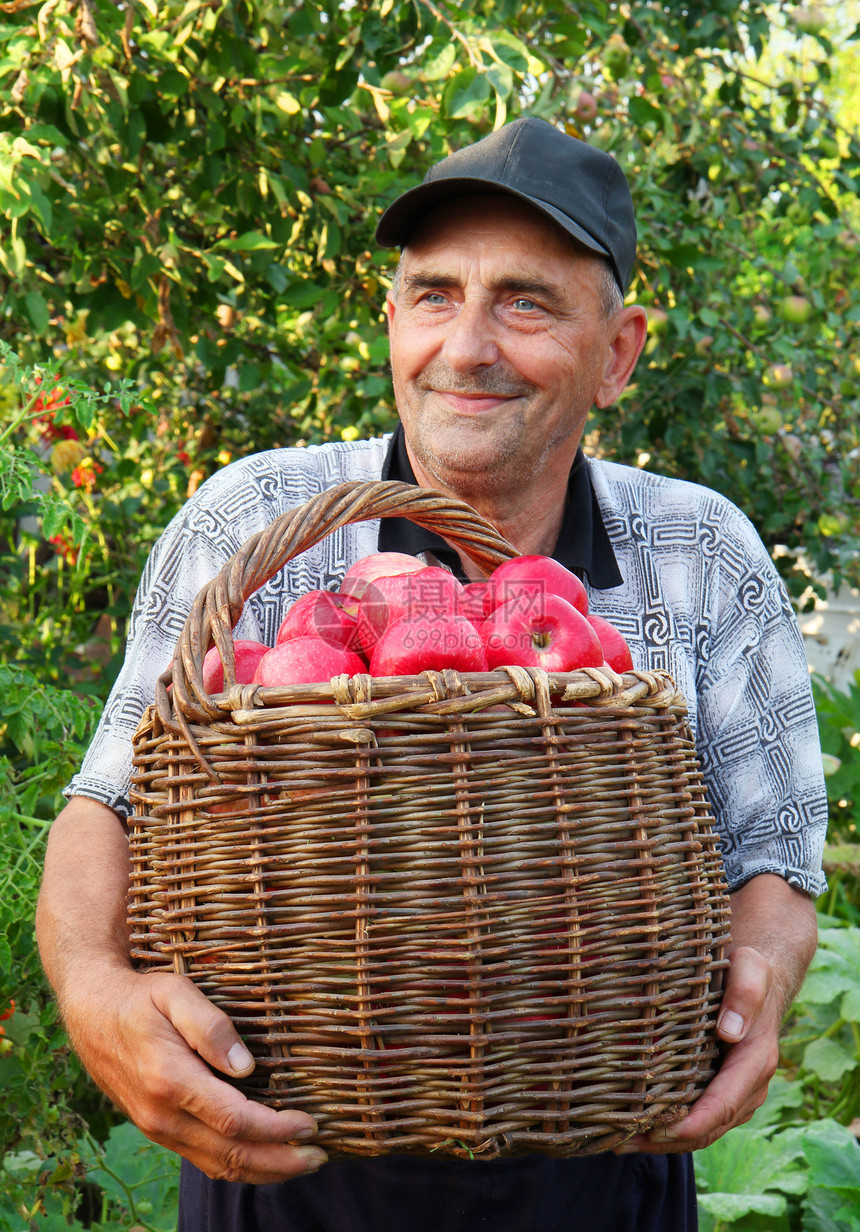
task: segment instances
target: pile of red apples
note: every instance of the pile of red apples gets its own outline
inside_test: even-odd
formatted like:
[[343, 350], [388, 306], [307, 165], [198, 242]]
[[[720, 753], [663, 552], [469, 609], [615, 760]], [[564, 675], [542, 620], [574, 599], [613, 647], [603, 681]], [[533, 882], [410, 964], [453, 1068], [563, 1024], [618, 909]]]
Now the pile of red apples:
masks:
[[[234, 640], [236, 683], [280, 686], [324, 682], [339, 674], [369, 673], [373, 677], [414, 676], [424, 671], [451, 668], [461, 672], [484, 672], [508, 665], [542, 668], [548, 672], [569, 672], [583, 668], [608, 666], [619, 673], [632, 669], [631, 653], [623, 637], [607, 620], [589, 613], [587, 593], [580, 579], [553, 558], [535, 555], [519, 556], [500, 565], [485, 581], [462, 584], [447, 570], [402, 553], [380, 552], [361, 559], [346, 572], [339, 592], [315, 589], [294, 602], [281, 625], [274, 648], [249, 640]], [[212, 646], [203, 662], [203, 683], [209, 695], [224, 690], [224, 674], [219, 652]]]

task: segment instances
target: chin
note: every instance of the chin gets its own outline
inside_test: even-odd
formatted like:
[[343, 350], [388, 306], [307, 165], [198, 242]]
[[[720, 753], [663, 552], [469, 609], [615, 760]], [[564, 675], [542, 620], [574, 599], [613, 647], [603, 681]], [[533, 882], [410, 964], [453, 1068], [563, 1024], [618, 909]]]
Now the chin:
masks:
[[523, 468], [530, 466], [531, 462], [510, 455], [502, 451], [462, 451], [448, 454], [443, 458], [432, 456], [428, 457], [421, 463], [428, 475], [442, 485], [461, 493], [492, 494], [503, 493], [519, 486], [522, 480]]
[[448, 486], [456, 488], [465, 487], [478, 491], [498, 491], [511, 483], [518, 485], [522, 480], [524, 467], [532, 468], [538, 459], [528, 455], [517, 434], [475, 430], [471, 426], [461, 430], [448, 425], [418, 432], [413, 439], [407, 435], [413, 455], [427, 475]]

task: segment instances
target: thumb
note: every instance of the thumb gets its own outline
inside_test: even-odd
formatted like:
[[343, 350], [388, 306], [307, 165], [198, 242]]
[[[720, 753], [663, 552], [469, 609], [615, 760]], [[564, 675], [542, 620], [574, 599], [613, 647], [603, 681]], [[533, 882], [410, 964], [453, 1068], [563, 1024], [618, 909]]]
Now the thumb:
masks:
[[229, 1076], [244, 1077], [251, 1073], [255, 1065], [254, 1058], [242, 1040], [228, 1015], [218, 1008], [186, 977], [179, 975], [153, 975], [150, 993], [154, 1005], [194, 1051], [213, 1067]]
[[770, 964], [760, 952], [751, 947], [740, 947], [731, 954], [727, 980], [717, 1020], [717, 1035], [727, 1043], [736, 1043], [744, 1038], [763, 1009], [771, 988], [772, 976]]

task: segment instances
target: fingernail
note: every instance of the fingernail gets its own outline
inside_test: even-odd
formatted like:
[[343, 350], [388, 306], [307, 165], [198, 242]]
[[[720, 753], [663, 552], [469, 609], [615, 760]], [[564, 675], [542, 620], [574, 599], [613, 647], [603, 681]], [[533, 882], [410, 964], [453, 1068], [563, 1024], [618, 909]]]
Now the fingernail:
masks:
[[657, 1144], [668, 1143], [678, 1141], [679, 1137], [678, 1133], [667, 1127], [660, 1127], [649, 1133], [649, 1140], [653, 1143]]
[[297, 1148], [296, 1153], [303, 1163], [305, 1172], [314, 1172], [327, 1162], [328, 1158], [326, 1152], [318, 1147], [313, 1146]]
[[741, 1015], [734, 1011], [727, 1010], [720, 1017], [717, 1024], [720, 1034], [731, 1039], [741, 1039], [744, 1029], [744, 1021]]
[[249, 1066], [253, 1065], [253, 1057], [245, 1045], [240, 1042], [236, 1042], [229, 1050], [227, 1056], [227, 1060], [230, 1067], [234, 1072], [240, 1073], [248, 1069]]
[[306, 1140], [315, 1136], [317, 1132], [317, 1126], [314, 1124], [300, 1129], [294, 1134], [294, 1138], [298, 1140]]

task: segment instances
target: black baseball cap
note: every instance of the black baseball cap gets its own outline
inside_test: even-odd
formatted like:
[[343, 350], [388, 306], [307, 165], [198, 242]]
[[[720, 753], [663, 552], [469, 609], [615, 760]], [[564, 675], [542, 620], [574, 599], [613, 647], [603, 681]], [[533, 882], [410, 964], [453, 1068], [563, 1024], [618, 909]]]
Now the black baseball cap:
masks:
[[377, 242], [384, 247], [403, 247], [427, 213], [448, 199], [476, 194], [505, 193], [524, 200], [552, 220], [583, 245], [609, 259], [622, 292], [627, 290], [636, 253], [636, 226], [629, 184], [615, 157], [572, 136], [544, 120], [533, 117], [517, 119], [474, 144], [457, 151], [430, 168], [422, 184], [403, 193], [383, 213], [376, 231]]

